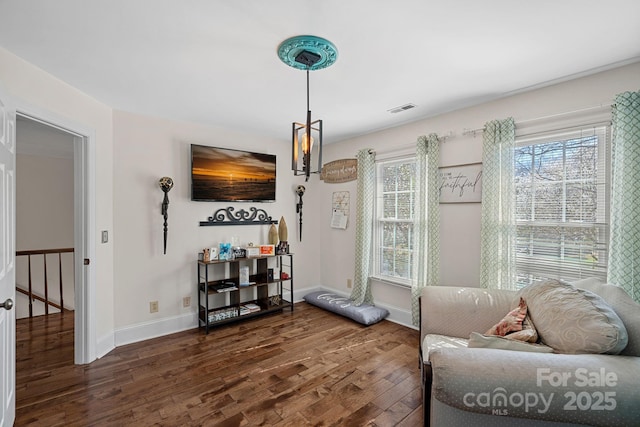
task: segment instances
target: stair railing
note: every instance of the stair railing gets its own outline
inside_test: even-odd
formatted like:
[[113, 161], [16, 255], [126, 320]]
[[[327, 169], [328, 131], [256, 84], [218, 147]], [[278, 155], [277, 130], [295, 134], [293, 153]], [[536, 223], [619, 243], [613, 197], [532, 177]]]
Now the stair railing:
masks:
[[[59, 248], [57, 249], [44, 249], [20, 251], [16, 251], [16, 257], [24, 256], [28, 256], [28, 289], [22, 289], [16, 282], [16, 291], [21, 293], [27, 296], [29, 301], [29, 318], [33, 317], [33, 301], [37, 300], [44, 303], [45, 315], [49, 315], [49, 306], [59, 310], [63, 313], [68, 310], [64, 308], [62, 258], [62, 253], [74, 253], [74, 248]], [[58, 303], [49, 299], [49, 283], [47, 271], [47, 254], [58, 254], [59, 290], [60, 301]], [[31, 262], [32, 256], [43, 256], [44, 280], [44, 296], [34, 293], [33, 288], [32, 271]]]

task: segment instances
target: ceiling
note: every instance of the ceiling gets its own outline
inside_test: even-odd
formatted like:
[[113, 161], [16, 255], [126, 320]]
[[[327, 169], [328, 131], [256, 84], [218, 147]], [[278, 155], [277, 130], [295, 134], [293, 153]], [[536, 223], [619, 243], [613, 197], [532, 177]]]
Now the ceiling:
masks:
[[[65, 82], [117, 110], [232, 128], [288, 142], [293, 121], [305, 121], [306, 105], [305, 72], [284, 65], [277, 56], [278, 44], [292, 36], [310, 34], [333, 41], [339, 52], [337, 62], [329, 68], [310, 72], [312, 119], [323, 118], [326, 143], [338, 141], [549, 84], [640, 60], [640, 1], [636, 0], [487, 0], [325, 0], [319, 1], [297, 0], [92, 0], [0, 0], [0, 45]], [[410, 103], [417, 107], [394, 115], [387, 110]]]

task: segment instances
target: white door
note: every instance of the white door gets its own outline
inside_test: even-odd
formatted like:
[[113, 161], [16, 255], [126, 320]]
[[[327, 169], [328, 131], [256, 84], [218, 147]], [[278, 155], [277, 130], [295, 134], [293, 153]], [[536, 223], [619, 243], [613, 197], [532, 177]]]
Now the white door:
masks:
[[16, 346], [15, 327], [15, 310], [11, 310], [15, 296], [15, 148], [15, 111], [8, 104], [8, 96], [0, 89], [0, 427], [7, 427], [12, 426], [15, 418], [15, 350]]

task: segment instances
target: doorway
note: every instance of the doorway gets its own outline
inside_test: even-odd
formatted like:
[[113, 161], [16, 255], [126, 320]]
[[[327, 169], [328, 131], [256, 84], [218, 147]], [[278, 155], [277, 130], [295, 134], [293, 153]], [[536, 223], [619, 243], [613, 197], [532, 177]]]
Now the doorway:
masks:
[[74, 310], [75, 305], [74, 286], [74, 253], [66, 251], [74, 249], [74, 135], [23, 116], [18, 116], [16, 122], [16, 296], [15, 304], [16, 319], [20, 319]]
[[[47, 216], [52, 209], [57, 209], [58, 201], [67, 204], [71, 203], [72, 207], [65, 205], [63, 216], [71, 216], [71, 222], [67, 217], [63, 233], [39, 230], [50, 239], [55, 238], [59, 242], [72, 242], [71, 247], [75, 250], [71, 266], [74, 286], [72, 299], [65, 296], [65, 305], [74, 308], [74, 360], [68, 363], [83, 364], [89, 363], [96, 359], [95, 322], [93, 318], [94, 273], [90, 262], [94, 254], [94, 215], [93, 206], [95, 182], [93, 169], [94, 159], [94, 141], [93, 132], [67, 120], [43, 111], [34, 112], [17, 107], [17, 151], [32, 156], [31, 160], [39, 156], [34, 163], [47, 164], [41, 157], [56, 156], [57, 160], [49, 163], [48, 168], [65, 170], [59, 173], [60, 183], [53, 183], [53, 188], [64, 186], [68, 188], [58, 188], [55, 195], [38, 208], [42, 217]], [[39, 142], [37, 137], [32, 141], [23, 140], [21, 145], [21, 132], [42, 137]], [[22, 241], [21, 235], [16, 235], [16, 241]], [[36, 219], [29, 222], [34, 225], [38, 218], [36, 214]], [[58, 167], [51, 167], [54, 162]]]

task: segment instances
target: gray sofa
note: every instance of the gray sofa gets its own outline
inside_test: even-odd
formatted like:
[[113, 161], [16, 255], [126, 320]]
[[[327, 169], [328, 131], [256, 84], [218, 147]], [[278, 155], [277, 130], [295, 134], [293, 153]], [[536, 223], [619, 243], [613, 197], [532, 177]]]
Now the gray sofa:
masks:
[[[640, 426], [640, 305], [635, 302], [618, 286], [600, 283], [594, 278], [571, 283], [576, 288], [592, 292], [602, 298], [624, 324], [626, 345], [619, 354], [590, 354], [584, 351], [577, 354], [560, 354], [556, 352], [513, 351], [494, 348], [468, 348], [467, 343], [472, 332], [485, 333], [517, 305], [520, 295], [513, 291], [438, 286], [423, 288], [420, 299], [420, 357], [423, 386], [424, 425], [439, 426], [565, 426], [569, 425], [620, 426]], [[567, 320], [573, 322], [576, 314], [571, 312], [571, 304], [567, 304]], [[586, 333], [600, 334], [599, 328], [592, 328]], [[568, 333], [568, 340], [583, 339]], [[539, 317], [537, 322], [542, 323], [551, 320]]]

